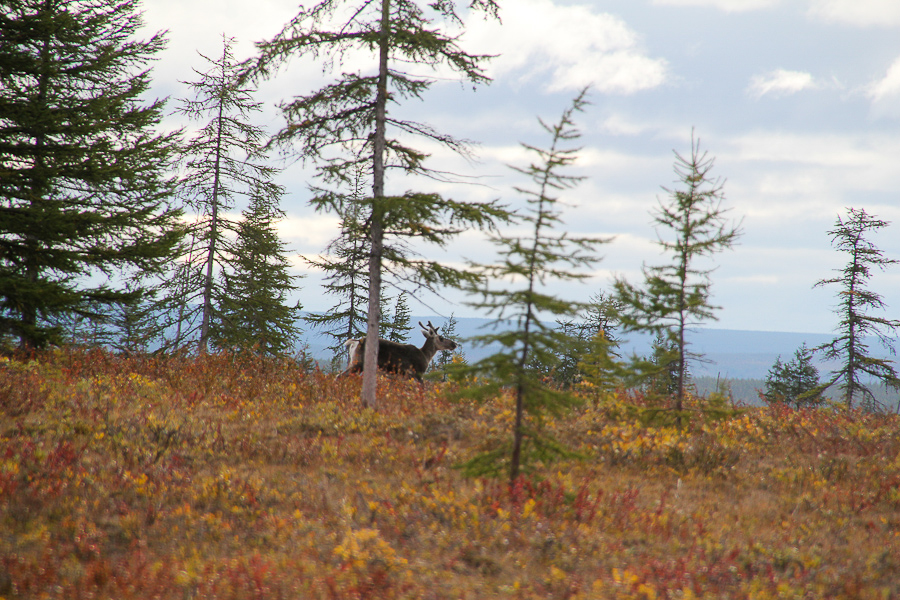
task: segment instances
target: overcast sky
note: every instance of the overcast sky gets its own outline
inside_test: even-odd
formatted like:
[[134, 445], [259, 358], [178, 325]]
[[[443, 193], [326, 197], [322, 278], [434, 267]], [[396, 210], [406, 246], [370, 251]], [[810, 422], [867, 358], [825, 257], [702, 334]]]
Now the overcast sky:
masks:
[[[476, 91], [452, 81], [437, 82], [424, 101], [397, 109], [442, 131], [479, 142], [474, 165], [435, 149], [430, 165], [479, 177], [480, 186], [419, 183], [416, 187], [459, 199], [500, 199], [513, 206], [523, 205], [511, 186], [527, 184], [506, 166], [528, 160], [518, 143], [547, 145], [536, 118], [554, 122], [582, 86], [592, 85], [591, 106], [578, 119], [583, 149], [575, 173], [588, 178], [562, 199], [572, 205], [562, 215], [572, 233], [614, 237], [590, 282], [558, 289], [561, 296], [585, 300], [597, 291], [608, 291], [614, 274], [639, 283], [641, 264], [663, 264], [649, 212], [674, 184], [673, 151], [689, 154], [692, 128], [716, 163], [712, 174], [722, 177], [729, 216], [742, 222], [744, 234], [738, 247], [715, 257], [712, 303], [720, 306], [716, 328], [830, 333], [838, 321], [833, 311], [837, 288], [812, 288], [817, 280], [833, 276], [848, 258], [832, 248], [828, 232], [848, 207], [861, 208], [894, 224], [872, 239], [890, 257], [900, 259], [900, 3], [896, 0], [518, 0], [502, 2], [502, 24], [473, 19], [460, 43], [471, 52], [499, 54], [488, 69], [494, 83]], [[223, 33], [237, 38], [236, 55], [240, 60], [253, 54], [252, 42], [273, 37], [297, 11], [294, 0], [143, 0], [148, 29], [168, 29], [169, 46], [154, 69], [154, 94], [177, 99], [190, 93], [180, 81], [197, 79], [191, 70], [208, 68], [197, 52], [217, 57]], [[335, 218], [314, 213], [307, 207], [309, 171], [288, 164], [279, 181], [289, 189], [282, 206], [288, 216], [280, 231], [294, 253], [297, 272], [306, 274], [297, 297], [307, 310], [326, 310], [330, 301], [298, 256], [319, 254], [335, 233]], [[268, 105], [309, 91], [323, 81], [316, 65], [298, 63], [260, 87], [258, 98]], [[453, 253], [430, 251], [429, 259], [492, 261], [492, 248], [481, 234], [466, 233]], [[411, 306], [413, 314], [473, 315], [458, 293], [447, 292], [448, 301], [426, 295]], [[888, 317], [900, 318], [900, 264], [889, 272], [876, 274], [870, 285], [889, 305]], [[272, 134], [284, 123], [272, 108], [258, 121]], [[387, 193], [403, 193], [410, 182], [388, 182]]]

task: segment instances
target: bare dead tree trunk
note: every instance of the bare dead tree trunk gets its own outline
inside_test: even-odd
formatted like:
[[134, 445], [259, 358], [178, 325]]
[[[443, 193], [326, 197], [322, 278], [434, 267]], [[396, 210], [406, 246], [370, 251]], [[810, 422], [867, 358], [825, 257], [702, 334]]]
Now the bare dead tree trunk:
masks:
[[[199, 346], [200, 353], [204, 354], [208, 351], [209, 343], [212, 308], [213, 267], [216, 259], [216, 249], [219, 225], [219, 215], [218, 217], [222, 146], [224, 101], [220, 96], [218, 108], [213, 189], [212, 200], [210, 239], [206, 265], [203, 298], [203, 306]], [[224, 66], [227, 59], [227, 48], [223, 52], [222, 86], [225, 86], [225, 77]]]

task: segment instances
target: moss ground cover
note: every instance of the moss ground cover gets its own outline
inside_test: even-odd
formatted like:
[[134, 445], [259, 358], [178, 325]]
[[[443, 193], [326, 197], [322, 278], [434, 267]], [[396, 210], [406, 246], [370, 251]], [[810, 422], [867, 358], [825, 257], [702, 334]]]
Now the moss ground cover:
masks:
[[541, 466], [510, 488], [505, 482], [466, 479], [453, 467], [510, 434], [511, 398], [501, 396], [484, 403], [447, 400], [451, 384], [419, 384], [384, 379], [378, 413], [358, 406], [359, 380], [304, 372], [291, 363], [227, 356], [181, 359], [122, 358], [99, 352], [58, 351], [30, 358], [0, 360], [0, 598], [117, 599], [560, 598], [645, 599], [668, 598], [900, 598], [900, 418], [817, 409], [755, 408], [719, 421], [696, 419], [683, 429], [642, 425], [628, 408], [642, 399], [622, 393], [589, 401], [566, 418], [547, 424], [582, 457]]

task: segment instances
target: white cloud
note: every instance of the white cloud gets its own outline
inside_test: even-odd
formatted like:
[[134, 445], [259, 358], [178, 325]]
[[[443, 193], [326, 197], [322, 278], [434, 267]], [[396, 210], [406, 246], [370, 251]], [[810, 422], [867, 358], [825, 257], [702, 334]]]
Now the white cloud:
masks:
[[885, 77], [878, 81], [874, 82], [867, 87], [866, 93], [875, 103], [889, 97], [894, 97], [900, 95], [900, 58], [897, 58], [888, 69]]
[[742, 176], [745, 181], [756, 181], [763, 198], [789, 198], [792, 205], [804, 198], [821, 200], [828, 203], [843, 203], [864, 201], [863, 193], [880, 193], [900, 187], [900, 173], [896, 170], [900, 158], [900, 142], [891, 134], [878, 135], [796, 134], [767, 132], [746, 134], [733, 139], [728, 150], [718, 153], [719, 164], [744, 165], [741, 169], [749, 169]]
[[739, 12], [762, 9], [778, 4], [780, 0], [654, 0], [654, 4], [659, 5], [663, 5], [689, 7], [713, 7], [728, 12]]
[[633, 120], [629, 117], [625, 115], [614, 113], [606, 117], [600, 124], [600, 130], [608, 135], [617, 136], [635, 136], [644, 134], [651, 130], [652, 126], [646, 123], [640, 123]]
[[829, 21], [839, 22], [862, 27], [874, 26], [889, 27], [900, 26], [900, 3], [895, 0], [810, 0], [809, 14], [816, 17]]
[[729, 156], [744, 161], [761, 161], [779, 164], [791, 163], [820, 166], [825, 168], [844, 167], [855, 170], [868, 166], [885, 166], [896, 161], [900, 150], [900, 141], [894, 140], [891, 136], [820, 134], [797, 134], [770, 132], [744, 134], [733, 139], [730, 145], [737, 151]]
[[[808, 6], [807, 15], [828, 21], [864, 27], [876, 26], [885, 27], [900, 26], [900, 3], [896, 0], [807, 0]], [[711, 7], [727, 12], [742, 12], [765, 9], [781, 4], [781, 0], [653, 0], [654, 5], [685, 7]]]
[[815, 88], [816, 84], [811, 74], [806, 72], [778, 69], [766, 74], [754, 76], [747, 90], [753, 97], [760, 98], [765, 95], [781, 96], [794, 94], [803, 90]]
[[[610, 14], [594, 12], [589, 5], [556, 6], [551, 0], [519, 0], [502, 11], [503, 25], [476, 17], [467, 25], [466, 44], [487, 53], [500, 55], [490, 64], [491, 76], [516, 75], [520, 83], [540, 82], [540, 87], [549, 92], [577, 90], [589, 84], [602, 93], [629, 94], [661, 86], [667, 79], [667, 64], [665, 59], [647, 57], [639, 46], [639, 36], [621, 19]], [[561, 36], [547, 32], [565, 32]]]

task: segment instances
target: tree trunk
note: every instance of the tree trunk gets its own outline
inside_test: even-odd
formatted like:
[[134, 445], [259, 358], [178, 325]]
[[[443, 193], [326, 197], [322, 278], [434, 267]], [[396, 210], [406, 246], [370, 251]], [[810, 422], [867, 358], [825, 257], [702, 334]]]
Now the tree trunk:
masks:
[[375, 134], [373, 156], [373, 197], [370, 230], [369, 283], [369, 302], [361, 400], [364, 407], [375, 408], [377, 404], [377, 364], [380, 312], [381, 266], [383, 243], [382, 200], [384, 196], [384, 155], [386, 139], [386, 112], [390, 15], [390, 0], [382, 0], [381, 33], [379, 43], [379, 73], [376, 99]]
[[[222, 131], [223, 127], [223, 101], [220, 96], [218, 108], [217, 129], [212, 205], [210, 229], [210, 242], [206, 265], [203, 299], [203, 307], [199, 347], [200, 353], [205, 354], [208, 350], [212, 312], [212, 296], [213, 268], [216, 255], [216, 245], [218, 233], [218, 202], [220, 183]], [[225, 87], [224, 65], [223, 68], [223, 79], [221, 85]]]
[[847, 295], [847, 311], [846, 316], [848, 323], [847, 380], [845, 394], [846, 409], [851, 411], [855, 387], [857, 356], [856, 344], [857, 340], [856, 326], [857, 322], [857, 316], [855, 303], [857, 282], [857, 274], [859, 270], [859, 237], [853, 240], [851, 277], [849, 291]]

